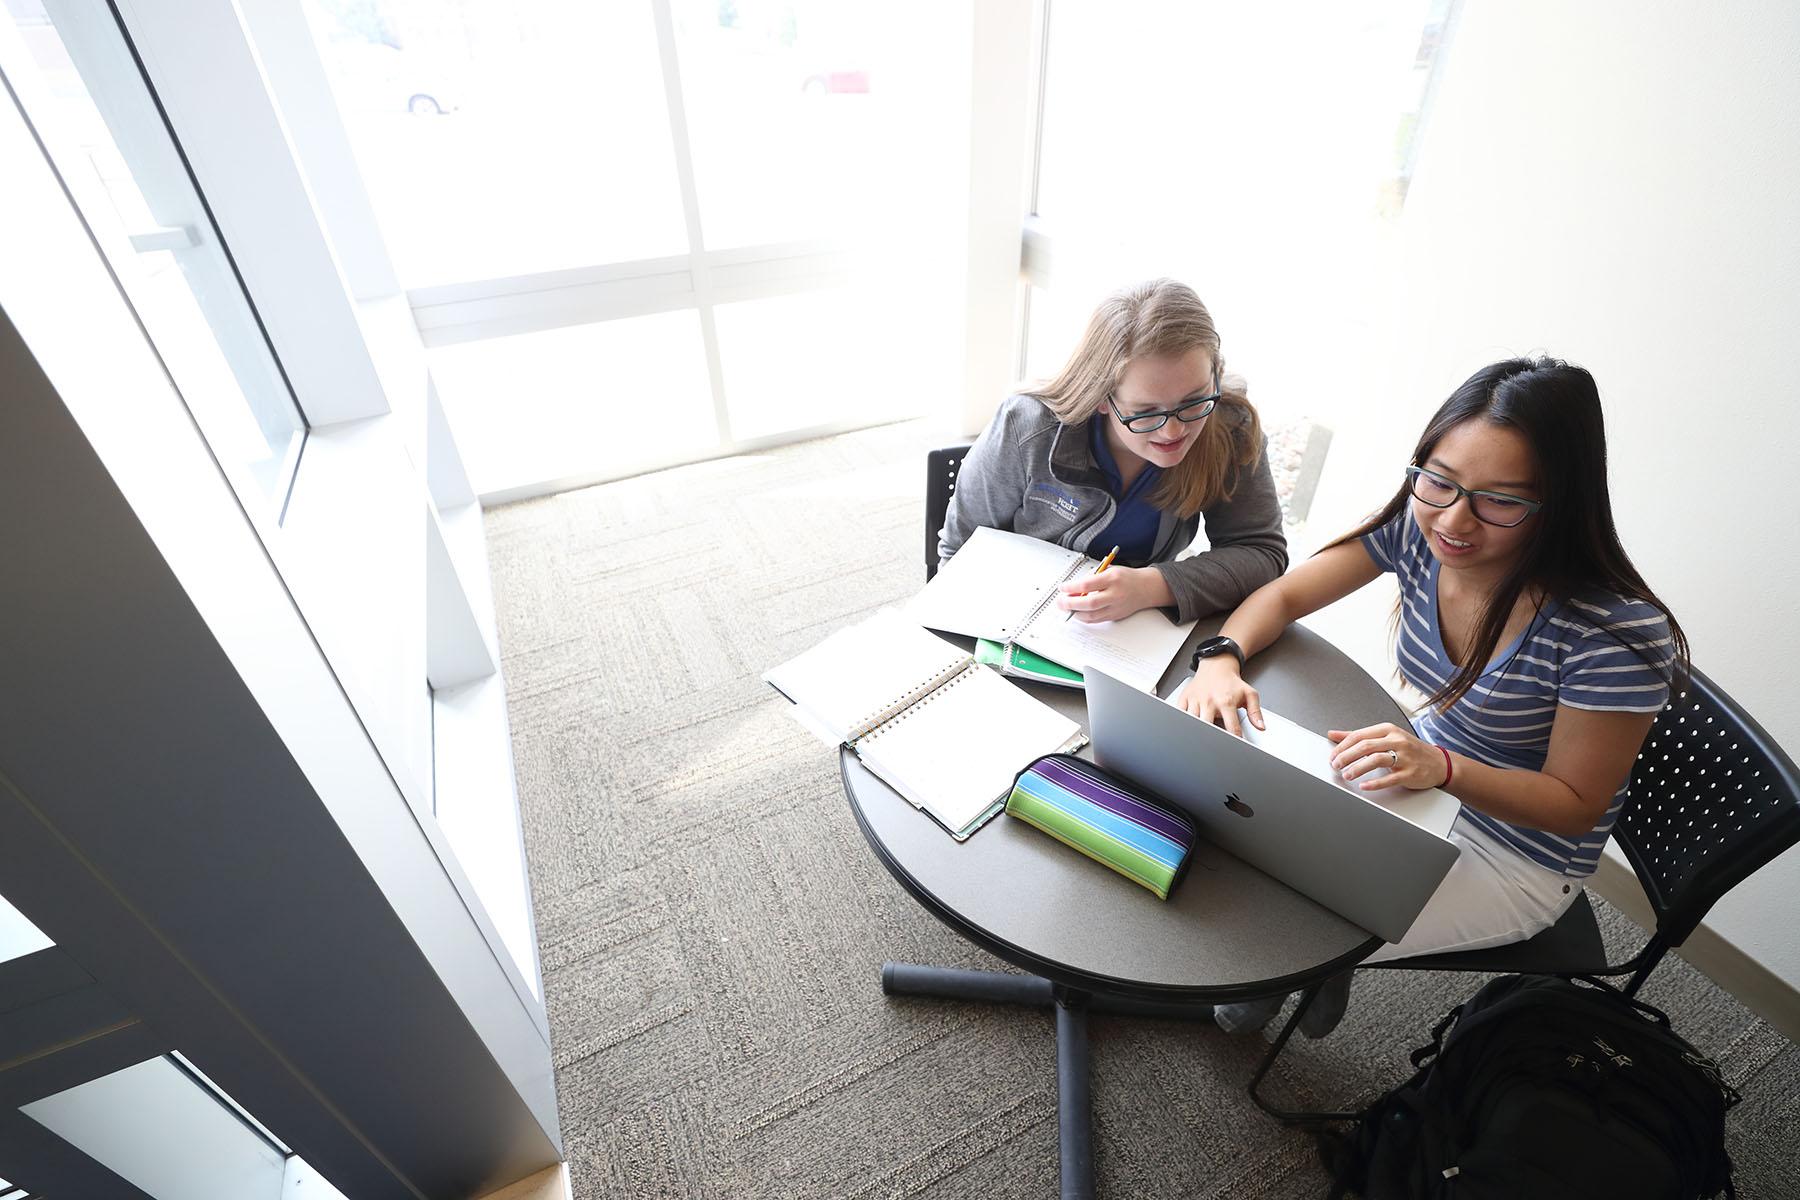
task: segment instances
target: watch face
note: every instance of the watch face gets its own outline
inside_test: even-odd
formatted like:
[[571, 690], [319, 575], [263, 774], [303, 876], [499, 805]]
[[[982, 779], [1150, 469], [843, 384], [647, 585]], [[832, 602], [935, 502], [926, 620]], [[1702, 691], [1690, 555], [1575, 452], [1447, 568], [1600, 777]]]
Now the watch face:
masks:
[[1203, 640], [1198, 647], [1198, 652], [1201, 657], [1210, 657], [1227, 651], [1228, 639], [1220, 635]]

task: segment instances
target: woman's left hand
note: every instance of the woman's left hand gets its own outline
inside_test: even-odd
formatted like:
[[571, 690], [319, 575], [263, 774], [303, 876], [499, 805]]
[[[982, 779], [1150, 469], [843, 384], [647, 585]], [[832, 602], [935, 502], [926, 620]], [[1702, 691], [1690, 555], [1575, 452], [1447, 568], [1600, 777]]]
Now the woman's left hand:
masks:
[[[1409, 730], [1390, 722], [1349, 731], [1329, 730], [1326, 735], [1337, 747], [1329, 760], [1347, 781], [1362, 781], [1356, 786], [1365, 791], [1379, 790], [1397, 785], [1415, 790], [1437, 787], [1445, 782], [1445, 759], [1438, 747], [1420, 739]], [[1366, 774], [1384, 767], [1388, 773], [1377, 778], [1362, 779]]]
[[1056, 609], [1072, 613], [1075, 620], [1089, 623], [1122, 619], [1144, 608], [1173, 604], [1173, 597], [1161, 572], [1153, 568], [1111, 567], [1105, 571], [1080, 577], [1057, 585], [1060, 593], [1055, 602]]

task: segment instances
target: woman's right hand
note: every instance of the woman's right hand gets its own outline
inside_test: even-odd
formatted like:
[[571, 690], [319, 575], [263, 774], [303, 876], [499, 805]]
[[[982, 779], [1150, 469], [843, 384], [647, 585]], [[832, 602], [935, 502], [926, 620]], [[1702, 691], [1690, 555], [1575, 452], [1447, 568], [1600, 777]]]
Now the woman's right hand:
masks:
[[1236, 659], [1226, 654], [1201, 660], [1194, 676], [1183, 688], [1177, 699], [1183, 710], [1224, 728], [1231, 733], [1241, 737], [1243, 733], [1238, 715], [1239, 709], [1245, 710], [1252, 725], [1259, 730], [1265, 729], [1258, 691], [1242, 679]]

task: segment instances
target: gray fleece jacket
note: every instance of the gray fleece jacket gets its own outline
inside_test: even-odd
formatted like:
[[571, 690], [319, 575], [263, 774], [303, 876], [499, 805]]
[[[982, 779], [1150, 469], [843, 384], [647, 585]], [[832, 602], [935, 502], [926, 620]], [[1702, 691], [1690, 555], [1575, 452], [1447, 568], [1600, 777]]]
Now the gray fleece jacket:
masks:
[[[1013, 394], [1002, 405], [963, 461], [938, 545], [941, 562], [951, 558], [977, 527], [986, 526], [1021, 533], [1094, 555], [1093, 540], [1110, 525], [1118, 507], [1102, 470], [1094, 461], [1085, 426], [1064, 426], [1038, 398]], [[1241, 472], [1231, 498], [1187, 519], [1164, 510], [1150, 561], [1125, 565], [1154, 565], [1164, 576], [1177, 603], [1179, 620], [1185, 621], [1233, 608], [1254, 590], [1282, 574], [1287, 564], [1287, 548], [1265, 443], [1255, 463]], [[1204, 514], [1208, 551], [1176, 561], [1196, 538]]]

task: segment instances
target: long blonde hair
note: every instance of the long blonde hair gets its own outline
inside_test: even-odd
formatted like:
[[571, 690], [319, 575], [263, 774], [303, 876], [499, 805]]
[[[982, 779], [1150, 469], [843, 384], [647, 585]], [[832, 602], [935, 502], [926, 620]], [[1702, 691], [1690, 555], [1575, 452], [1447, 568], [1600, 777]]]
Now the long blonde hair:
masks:
[[1261, 454], [1261, 423], [1240, 377], [1225, 375], [1219, 335], [1208, 310], [1191, 287], [1163, 277], [1114, 292], [1098, 305], [1071, 357], [1053, 381], [1025, 392], [1041, 400], [1064, 425], [1080, 425], [1101, 410], [1133, 360], [1152, 357], [1179, 357], [1198, 347], [1208, 352], [1220, 381], [1221, 396], [1197, 443], [1175, 467], [1168, 469], [1149, 498], [1155, 506], [1186, 518], [1232, 496], [1241, 470], [1255, 462]]

